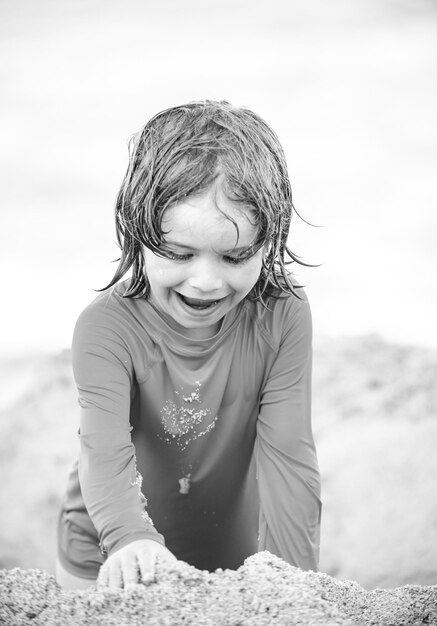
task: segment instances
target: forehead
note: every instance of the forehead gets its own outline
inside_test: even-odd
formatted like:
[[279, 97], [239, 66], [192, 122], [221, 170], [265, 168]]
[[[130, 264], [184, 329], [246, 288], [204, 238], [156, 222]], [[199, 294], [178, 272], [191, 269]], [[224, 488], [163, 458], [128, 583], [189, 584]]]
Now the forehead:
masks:
[[165, 210], [162, 222], [162, 230], [164, 234], [164, 238], [168, 243], [175, 242], [194, 247], [209, 247], [230, 249], [236, 246], [250, 246], [257, 237], [257, 229], [254, 210], [247, 206], [238, 205], [227, 198], [222, 194], [210, 190], [202, 194], [188, 197]]

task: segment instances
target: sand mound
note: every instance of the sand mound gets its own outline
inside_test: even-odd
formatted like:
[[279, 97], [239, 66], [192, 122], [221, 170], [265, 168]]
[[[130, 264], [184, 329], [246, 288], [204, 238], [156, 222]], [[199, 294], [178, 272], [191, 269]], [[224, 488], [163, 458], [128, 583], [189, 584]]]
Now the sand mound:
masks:
[[120, 592], [91, 588], [85, 591], [62, 591], [50, 575], [40, 570], [23, 570], [18, 568], [0, 571], [0, 623], [15, 626], [29, 624], [49, 626], [57, 624], [81, 626], [90, 625], [121, 626], [128, 625], [159, 626], [183, 624], [200, 626], [230, 625], [263, 626], [269, 624], [295, 626], [412, 625], [437, 624], [437, 586], [408, 586], [391, 590], [366, 591], [356, 583], [350, 581], [340, 582], [325, 574], [301, 571], [268, 552], [263, 552], [249, 558], [237, 571], [227, 570], [207, 573], [179, 561], [170, 569], [157, 570], [155, 583], [148, 586], [138, 585]]

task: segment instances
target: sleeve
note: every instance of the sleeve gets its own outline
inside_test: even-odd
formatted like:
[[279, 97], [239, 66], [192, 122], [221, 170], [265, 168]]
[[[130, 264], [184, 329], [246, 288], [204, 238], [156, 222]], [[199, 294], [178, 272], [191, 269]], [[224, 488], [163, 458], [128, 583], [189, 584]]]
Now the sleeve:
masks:
[[141, 478], [136, 469], [135, 450], [131, 439], [130, 408], [133, 385], [133, 371], [132, 358], [125, 341], [121, 323], [117, 323], [107, 309], [97, 312], [90, 307], [80, 316], [75, 328], [72, 347], [73, 371], [79, 395], [80, 415], [80, 432], [79, 479], [85, 505], [98, 534], [102, 551], [109, 555], [130, 542], [140, 539], [152, 539], [164, 544], [164, 539], [156, 530], [145, 509], [146, 501], [141, 492]]
[[282, 335], [278, 352], [269, 374], [261, 396], [255, 452], [260, 503], [259, 532], [259, 550], [267, 550], [279, 556], [291, 564], [306, 570], [318, 570], [321, 510], [319, 470], [311, 426], [311, 386], [312, 330], [311, 315], [308, 301], [294, 298], [291, 307], [287, 307], [289, 319], [284, 321]]

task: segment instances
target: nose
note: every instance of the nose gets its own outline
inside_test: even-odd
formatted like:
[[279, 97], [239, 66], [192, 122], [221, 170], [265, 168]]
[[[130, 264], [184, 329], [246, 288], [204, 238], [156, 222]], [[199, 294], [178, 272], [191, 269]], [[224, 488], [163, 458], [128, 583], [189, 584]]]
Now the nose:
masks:
[[218, 263], [211, 259], [202, 259], [198, 258], [190, 267], [191, 271], [190, 275], [187, 281], [188, 285], [195, 291], [205, 293], [203, 294], [217, 292], [224, 289], [224, 281], [221, 269], [218, 265]]

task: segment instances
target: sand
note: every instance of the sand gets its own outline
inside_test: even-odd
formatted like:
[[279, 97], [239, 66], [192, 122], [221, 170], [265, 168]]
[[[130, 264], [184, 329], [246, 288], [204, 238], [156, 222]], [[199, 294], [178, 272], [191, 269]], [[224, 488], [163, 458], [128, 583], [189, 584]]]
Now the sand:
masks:
[[122, 591], [103, 590], [92, 587], [84, 591], [62, 591], [52, 576], [41, 570], [25, 570], [18, 568], [0, 571], [0, 623], [15, 626], [28, 624], [49, 626], [57, 624], [81, 626], [90, 624], [110, 626], [139, 625], [148, 626], [183, 625], [212, 626], [219, 625], [262, 626], [270, 624], [293, 626], [351, 626], [355, 625], [412, 626], [437, 624], [437, 586], [405, 586], [401, 588], [367, 591], [355, 582], [337, 580], [325, 574], [301, 571], [268, 552], [262, 552], [247, 559], [237, 571], [218, 570], [214, 573], [205, 572], [181, 562], [161, 569], [158, 564], [155, 581], [147, 586], [139, 584]]

